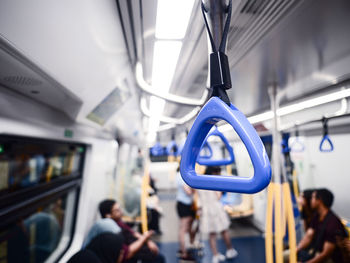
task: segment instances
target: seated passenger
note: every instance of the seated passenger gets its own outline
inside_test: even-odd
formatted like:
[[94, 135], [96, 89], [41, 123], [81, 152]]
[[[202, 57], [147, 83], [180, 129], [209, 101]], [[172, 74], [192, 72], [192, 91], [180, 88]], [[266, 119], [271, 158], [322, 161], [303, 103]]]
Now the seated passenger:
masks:
[[112, 233], [116, 234], [120, 232], [121, 232], [121, 228], [110, 218], [103, 218], [101, 219], [100, 219], [93, 225], [88, 233], [87, 237], [84, 239], [83, 246], [81, 247], [85, 248], [90, 242], [93, 238], [100, 234], [105, 233]]
[[304, 222], [304, 230], [306, 231], [310, 226], [311, 221], [313, 217], [314, 212], [312, 208], [311, 207], [311, 201], [312, 193], [316, 190], [314, 189], [305, 189], [301, 194], [298, 201], [301, 207], [301, 216]]
[[342, 261], [346, 262], [350, 262], [350, 239], [347, 237], [343, 237], [342, 235], [338, 235], [336, 238], [337, 242], [337, 246], [338, 245], [340, 249], [344, 260]]
[[161, 235], [162, 233], [160, 229], [160, 218], [162, 214], [162, 209], [159, 204], [159, 199], [154, 189], [150, 187], [148, 191], [149, 195], [146, 202], [147, 209], [148, 225], [148, 229], [150, 230], [154, 230], [156, 234], [157, 234]]
[[101, 202], [99, 206], [99, 210], [102, 218], [110, 218], [114, 220], [117, 225], [121, 228], [124, 239], [124, 244], [128, 245], [128, 250], [126, 254], [126, 260], [122, 262], [137, 262], [137, 260], [142, 260], [142, 263], [150, 262], [157, 263], [161, 263], [165, 262], [164, 256], [159, 253], [159, 250], [157, 245], [149, 239], [152, 235], [154, 231], [149, 231], [143, 234], [134, 231], [126, 224], [121, 219], [123, 214], [118, 203], [114, 200], [107, 199]]
[[102, 233], [91, 240], [91, 241], [86, 248], [80, 251], [74, 255], [69, 259], [68, 263], [121, 263], [123, 259], [124, 253], [123, 248], [122, 250], [124, 240], [122, 234]]
[[298, 253], [298, 261], [303, 262], [315, 263], [322, 262], [332, 262], [331, 259], [336, 263], [345, 263], [340, 249], [336, 243], [336, 237], [340, 235], [344, 237], [347, 236], [345, 229], [338, 217], [330, 209], [334, 198], [332, 193], [326, 189], [317, 189], [312, 193], [311, 206], [317, 213], [310, 223], [310, 226], [307, 230], [305, 235], [298, 245], [297, 249]]

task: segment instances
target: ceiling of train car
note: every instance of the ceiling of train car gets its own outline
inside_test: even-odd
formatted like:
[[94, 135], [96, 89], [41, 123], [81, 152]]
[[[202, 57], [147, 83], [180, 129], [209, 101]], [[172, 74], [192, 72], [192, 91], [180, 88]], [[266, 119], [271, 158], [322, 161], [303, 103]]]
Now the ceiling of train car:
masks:
[[[148, 102], [149, 95], [134, 90], [135, 82], [134, 67], [139, 60], [143, 64], [143, 79], [152, 85], [152, 73], [158, 1], [154, 0], [111, 0], [99, 1], [89, 0], [48, 2], [44, 0], [33, 2], [14, 0], [2, 0], [0, 11], [0, 34], [40, 64], [41, 68], [83, 101], [78, 117], [79, 121], [92, 124], [86, 117], [92, 112], [99, 112], [99, 103], [108, 100], [108, 95], [115, 96], [116, 88], [121, 88], [118, 92], [130, 91], [132, 99], [125, 95], [124, 106], [114, 109], [116, 113], [103, 125], [112, 126], [116, 122], [123, 129], [130, 125], [135, 132], [142, 129], [141, 116], [138, 106], [140, 97], [146, 97]], [[292, 0], [288, 1], [280, 0], [269, 1], [259, 0], [235, 0], [233, 4], [233, 11], [229, 35], [227, 52], [229, 56], [233, 86], [229, 93], [232, 102], [247, 115], [263, 111], [269, 107], [267, 88], [273, 83], [284, 89], [288, 90], [285, 102], [301, 97], [347, 78], [350, 61], [350, 37], [346, 30], [350, 22], [350, 3], [345, 0]], [[200, 0], [194, 0], [189, 22], [175, 71], [169, 90], [172, 93], [199, 99], [205, 90], [207, 79], [207, 42], [203, 19], [200, 10]], [[162, 114], [172, 117], [182, 117], [193, 108], [172, 103], [167, 103]]]
[[[268, 89], [273, 83], [288, 91], [285, 103], [302, 97], [344, 80], [347, 76], [350, 59], [348, 50], [350, 38], [346, 31], [349, 20], [350, 2], [343, 0], [329, 1], [325, 0], [291, 1], [278, 0], [274, 1], [250, 0], [234, 1], [227, 51], [230, 62], [233, 87], [229, 92], [229, 96], [235, 105], [248, 115], [263, 111], [269, 108]], [[196, 1], [194, 7], [170, 90], [174, 94], [183, 95], [200, 98], [206, 84], [207, 68], [207, 43], [203, 20], [199, 5], [200, 1]], [[152, 62], [155, 34], [156, 1], [136, 1], [131, 1], [143, 18], [135, 23], [135, 39], [141, 38], [138, 48], [138, 60], [142, 61], [144, 69], [144, 79], [152, 83]], [[167, 103], [164, 112], [165, 116], [180, 117], [188, 113], [191, 108], [177, 105], [172, 103]], [[138, 16], [134, 11], [133, 16]]]
[[[266, 89], [274, 82], [282, 89], [287, 89], [287, 100], [293, 100], [339, 82], [348, 78], [350, 62], [350, 36], [347, 32], [350, 21], [350, 2], [341, 0], [333, 1], [321, 0], [323, 1], [306, 1], [298, 6], [294, 12], [284, 18], [241, 59], [237, 59], [231, 64], [232, 70], [232, 78], [236, 87], [230, 91], [230, 95], [237, 107], [242, 109], [247, 115], [269, 107], [269, 102]], [[229, 53], [233, 60], [237, 57], [233, 56], [234, 50]], [[247, 92], [243, 93], [240, 87], [244, 87]]]

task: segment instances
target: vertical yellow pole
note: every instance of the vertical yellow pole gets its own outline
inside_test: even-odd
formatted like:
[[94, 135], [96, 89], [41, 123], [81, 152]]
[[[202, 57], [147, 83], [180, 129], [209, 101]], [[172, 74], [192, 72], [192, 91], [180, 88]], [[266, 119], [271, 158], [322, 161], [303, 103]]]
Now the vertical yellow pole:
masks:
[[285, 236], [286, 235], [287, 221], [287, 209], [285, 204], [283, 188], [284, 183], [282, 183], [281, 188], [281, 221], [281, 235], [283, 240]]
[[122, 206], [123, 207], [125, 207], [124, 196], [124, 180], [126, 171], [125, 170], [124, 164], [121, 164], [120, 172], [119, 174], [120, 178], [118, 184], [119, 184], [118, 193], [118, 200]]
[[227, 165], [226, 167], [226, 171], [228, 176], [232, 176], [232, 165]]
[[147, 210], [147, 200], [148, 196], [149, 180], [149, 164], [147, 163], [145, 167], [145, 170], [144, 175], [142, 179], [141, 194], [141, 224], [142, 232], [144, 233], [148, 231], [148, 227]]
[[281, 207], [282, 209], [281, 203], [282, 205], [281, 190], [281, 184], [277, 183], [275, 186], [275, 207], [274, 205], [275, 211], [274, 209], [275, 215], [275, 253], [276, 263], [283, 263], [283, 250], [282, 223], [281, 212], [282, 214]]
[[273, 211], [274, 191], [274, 187], [275, 185], [272, 181], [268, 187], [267, 205], [266, 218], [266, 223], [265, 230], [266, 228], [265, 239], [265, 245], [266, 263], [273, 263], [273, 233], [272, 235]]
[[290, 252], [289, 259], [289, 263], [297, 263], [296, 238], [295, 223], [293, 209], [290, 190], [289, 185], [286, 181], [283, 185], [284, 199], [285, 206], [287, 210], [288, 227], [289, 245]]
[[[293, 183], [293, 187], [294, 195], [296, 199], [297, 201], [299, 197], [298, 179], [297, 178], [297, 171], [294, 169], [292, 173]], [[299, 202], [297, 202], [298, 204], [299, 211], [301, 211], [301, 205], [300, 207]]]

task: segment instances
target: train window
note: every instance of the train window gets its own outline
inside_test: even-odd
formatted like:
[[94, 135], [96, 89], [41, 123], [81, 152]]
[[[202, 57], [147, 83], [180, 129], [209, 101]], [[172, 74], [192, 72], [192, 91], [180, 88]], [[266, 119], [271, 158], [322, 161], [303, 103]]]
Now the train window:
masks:
[[21, 262], [55, 262], [64, 252], [70, 243], [74, 228], [75, 214], [83, 172], [83, 166], [85, 155], [86, 145], [82, 144], [4, 135], [0, 135], [0, 259], [0, 263]]
[[50, 255], [62, 253], [64, 249], [68, 244], [69, 239], [66, 238], [70, 235], [72, 226], [71, 221], [72, 210], [75, 197], [74, 192], [70, 192], [53, 200], [49, 203], [35, 209], [35, 211], [9, 224], [6, 229], [0, 232], [0, 263], [4, 262], [8, 263], [15, 262], [43, 262], [48, 259]]
[[41, 184], [47, 184], [57, 179], [65, 179], [80, 175], [82, 159], [85, 149], [82, 145], [75, 146], [67, 144], [43, 141], [34, 141], [31, 139], [17, 138], [19, 137], [0, 136], [0, 146], [2, 150], [0, 153], [0, 194], [6, 190], [6, 193], [11, 192]]

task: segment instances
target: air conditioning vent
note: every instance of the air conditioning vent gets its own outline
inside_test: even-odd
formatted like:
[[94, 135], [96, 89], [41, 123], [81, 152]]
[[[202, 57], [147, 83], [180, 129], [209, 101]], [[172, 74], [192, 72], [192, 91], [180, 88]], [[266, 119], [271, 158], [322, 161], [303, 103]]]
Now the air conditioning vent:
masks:
[[280, 20], [293, 10], [297, 5], [302, 3], [304, 1], [290, 0], [272, 0], [268, 1], [264, 0], [242, 0], [233, 10], [229, 35], [227, 46], [227, 51], [229, 58], [231, 68], [240, 61], [248, 51], [252, 49], [255, 44]]
[[252, 14], [256, 14], [261, 13], [261, 12], [263, 8], [263, 3], [268, 1], [260, 0], [248, 0], [244, 5], [240, 12], [241, 13]]
[[23, 86], [38, 86], [42, 84], [43, 83], [39, 80], [32, 78], [21, 76], [6, 76], [4, 77], [3, 77], [2, 81], [6, 86], [6, 84], [10, 85]]

